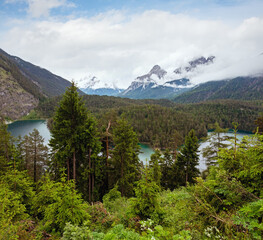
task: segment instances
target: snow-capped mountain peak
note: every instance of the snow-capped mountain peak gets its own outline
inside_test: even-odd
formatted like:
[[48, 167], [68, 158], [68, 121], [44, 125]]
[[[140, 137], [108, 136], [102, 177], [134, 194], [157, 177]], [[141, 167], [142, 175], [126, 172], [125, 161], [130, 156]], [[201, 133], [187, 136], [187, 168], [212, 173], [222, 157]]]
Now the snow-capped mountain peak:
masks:
[[81, 89], [96, 89], [105, 88], [116, 89], [116, 86], [112, 83], [105, 83], [103, 82], [95, 76], [86, 76], [78, 81], [78, 87]]
[[136, 81], [147, 82], [155, 82], [163, 78], [167, 73], [166, 71], [162, 69], [159, 65], [155, 65], [147, 74], [140, 76], [135, 79]]

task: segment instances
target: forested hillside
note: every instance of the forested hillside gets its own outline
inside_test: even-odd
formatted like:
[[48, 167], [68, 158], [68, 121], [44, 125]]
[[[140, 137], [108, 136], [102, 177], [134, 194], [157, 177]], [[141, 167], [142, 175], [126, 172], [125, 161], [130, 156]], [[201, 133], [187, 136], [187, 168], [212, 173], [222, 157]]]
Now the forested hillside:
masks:
[[[67, 80], [61, 77], [56, 75], [45, 69], [37, 66], [18, 57], [12, 56], [7, 53], [0, 48], [0, 55], [6, 59], [14, 66], [19, 70], [19, 74], [25, 76], [22, 78], [26, 79], [27, 83], [22, 86], [27, 90], [29, 90], [36, 92], [41, 92], [41, 94], [49, 97], [53, 96], [57, 96], [63, 94], [67, 88], [72, 84]], [[78, 92], [82, 93], [81, 91]], [[38, 93], [35, 94], [39, 95]]]
[[[83, 99], [87, 108], [98, 120], [100, 125], [106, 127], [109, 121], [114, 122], [119, 116], [124, 116], [133, 127], [139, 138], [139, 141], [151, 144], [153, 146], [163, 148], [169, 147], [173, 144], [174, 132], [176, 131], [184, 138], [190, 129], [194, 128], [198, 137], [200, 138], [205, 136], [209, 127], [208, 125], [217, 121], [223, 128], [232, 128], [232, 122], [239, 122], [239, 130], [248, 131], [252, 132], [255, 128], [254, 120], [258, 117], [259, 113], [263, 111], [263, 107], [260, 103], [252, 102], [246, 102], [230, 100], [221, 100], [192, 104], [176, 104], [167, 100], [139, 100], [125, 99], [113, 97], [101, 96], [84, 96]], [[51, 117], [54, 112], [60, 98], [53, 98], [41, 103], [36, 110], [40, 116], [47, 117]]]
[[[206, 158], [214, 158], [207, 170], [201, 174], [197, 167], [199, 160], [198, 153], [199, 141], [194, 129], [187, 130], [188, 127], [200, 128], [197, 119], [192, 119], [196, 111], [207, 114], [215, 108], [221, 118], [232, 108], [239, 106], [233, 116], [239, 117], [241, 113], [245, 116], [260, 108], [246, 103], [227, 102], [223, 103], [205, 103], [206, 113], [201, 104], [187, 106], [188, 110], [195, 109], [188, 115], [184, 106], [165, 107], [158, 105], [133, 105], [125, 112], [123, 106], [106, 113], [96, 120], [79, 96], [76, 88], [73, 83], [60, 100], [52, 118], [50, 151], [43, 145], [44, 140], [36, 129], [30, 134], [18, 139], [12, 138], [1, 118], [0, 126], [0, 239], [52, 239], [75, 240], [92, 239], [96, 240], [119, 239], [151, 240], [210, 239], [261, 239], [263, 232], [262, 223], [263, 213], [262, 189], [263, 173], [263, 137], [262, 132], [263, 115], [254, 118], [258, 131], [256, 135], [238, 140], [235, 135], [239, 127], [238, 123], [233, 123], [234, 137], [231, 142], [222, 144], [222, 133], [228, 131], [217, 123], [214, 124], [216, 138], [210, 138], [212, 144], [206, 153]], [[129, 122], [139, 118], [145, 128], [149, 124], [153, 128], [165, 128], [171, 121], [179, 124], [186, 133], [183, 141], [179, 131], [174, 131], [173, 148], [156, 149], [147, 165], [143, 165], [138, 158], [139, 151], [138, 136]], [[152, 117], [157, 114], [163, 115], [162, 121], [153, 124]], [[179, 142], [184, 143], [179, 148]], [[190, 121], [189, 125], [183, 121]]]
[[262, 75], [257, 77], [239, 77], [232, 79], [228, 80], [216, 81], [207, 82], [200, 85], [187, 92], [175, 97], [173, 100], [174, 102], [183, 103], [189, 103], [200, 102], [209, 100], [222, 99], [248, 100], [262, 100], [263, 92], [263, 79]]

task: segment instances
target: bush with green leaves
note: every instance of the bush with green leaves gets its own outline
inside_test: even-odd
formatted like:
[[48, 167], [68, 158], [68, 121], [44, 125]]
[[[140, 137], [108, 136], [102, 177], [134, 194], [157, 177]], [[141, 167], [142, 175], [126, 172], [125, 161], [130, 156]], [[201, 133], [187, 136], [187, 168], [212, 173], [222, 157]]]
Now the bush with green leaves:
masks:
[[2, 182], [6, 184], [10, 190], [14, 192], [14, 193], [19, 199], [22, 204], [24, 204], [27, 213], [30, 214], [32, 213], [32, 209], [33, 201], [35, 194], [35, 192], [33, 188], [33, 183], [25, 171], [21, 172], [22, 171], [13, 170], [11, 170], [2, 175]]
[[129, 209], [131, 209], [132, 208], [130, 200], [124, 197], [121, 197], [121, 194], [119, 190], [118, 192], [118, 187], [116, 184], [115, 187], [108, 192], [110, 193], [105, 194], [103, 197], [103, 204], [104, 206], [111, 215], [115, 216], [114, 224], [118, 224], [119, 222], [125, 225], [126, 226], [131, 222], [129, 218], [129, 213], [128, 215]]
[[67, 182], [65, 178], [62, 178], [60, 182], [55, 182], [51, 180], [46, 176], [42, 181], [37, 194], [34, 200], [34, 205], [35, 213], [41, 221], [45, 229], [50, 232], [53, 231], [62, 232], [67, 222], [69, 222], [73, 224], [80, 225], [85, 221], [87, 221], [90, 217], [88, 211], [89, 205], [82, 200], [81, 196], [75, 189], [75, 185], [73, 181]]
[[194, 206], [194, 200], [188, 189], [184, 187], [170, 191], [171, 190], [163, 191], [159, 194], [158, 200], [163, 210], [164, 214], [162, 225], [166, 228], [170, 230], [171, 234], [176, 234], [185, 229], [185, 228], [189, 228], [193, 229], [198, 227], [196, 226], [200, 223], [198, 217], [197, 219], [194, 210], [193, 212]]
[[135, 195], [136, 197], [132, 199], [132, 213], [135, 215], [140, 217], [140, 219], [145, 220], [149, 218], [153, 220], [157, 223], [162, 220], [163, 212], [161, 208], [160, 207], [158, 200], [158, 196], [160, 189], [160, 188], [152, 179], [148, 179], [144, 178], [137, 182], [137, 185], [135, 189]]
[[243, 228], [243, 232], [247, 235], [247, 239], [262, 239], [263, 233], [263, 221], [262, 223], [263, 215], [263, 200], [261, 199], [260, 199], [256, 201], [249, 203], [242, 207], [240, 209], [237, 214], [234, 218], [235, 224], [237, 224]]
[[99, 202], [95, 202], [97, 203], [92, 204], [89, 209], [90, 219], [90, 228], [94, 231], [100, 231], [105, 232], [114, 224], [118, 223], [119, 221], [116, 216], [109, 213], [102, 203]]

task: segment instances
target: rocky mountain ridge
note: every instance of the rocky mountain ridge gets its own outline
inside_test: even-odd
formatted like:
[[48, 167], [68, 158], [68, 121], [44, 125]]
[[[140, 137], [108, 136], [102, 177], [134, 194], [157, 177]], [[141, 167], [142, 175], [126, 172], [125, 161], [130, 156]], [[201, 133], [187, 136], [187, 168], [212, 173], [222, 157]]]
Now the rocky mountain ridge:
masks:
[[163, 69], [158, 65], [153, 66], [153, 67], [147, 74], [137, 77], [130, 85], [126, 90], [122, 92], [119, 96], [123, 97], [136, 98], [140, 99], [145, 97], [156, 98], [168, 98], [178, 95], [191, 89], [194, 85], [189, 78], [190, 74], [193, 75], [196, 70], [201, 66], [211, 65], [214, 62], [215, 56], [210, 56], [206, 58], [202, 56], [190, 61], [184, 66], [176, 68], [173, 72], [169, 72]]

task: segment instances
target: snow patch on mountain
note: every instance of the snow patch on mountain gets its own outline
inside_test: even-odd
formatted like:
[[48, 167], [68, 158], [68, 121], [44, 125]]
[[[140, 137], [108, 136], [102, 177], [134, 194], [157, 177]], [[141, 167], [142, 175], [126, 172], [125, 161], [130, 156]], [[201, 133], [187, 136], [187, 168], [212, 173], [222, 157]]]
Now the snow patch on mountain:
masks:
[[94, 89], [92, 90], [105, 88], [108, 89], [118, 89], [118, 87], [116, 87], [114, 83], [107, 83], [103, 82], [95, 76], [87, 76], [79, 80], [77, 84], [80, 89]]

